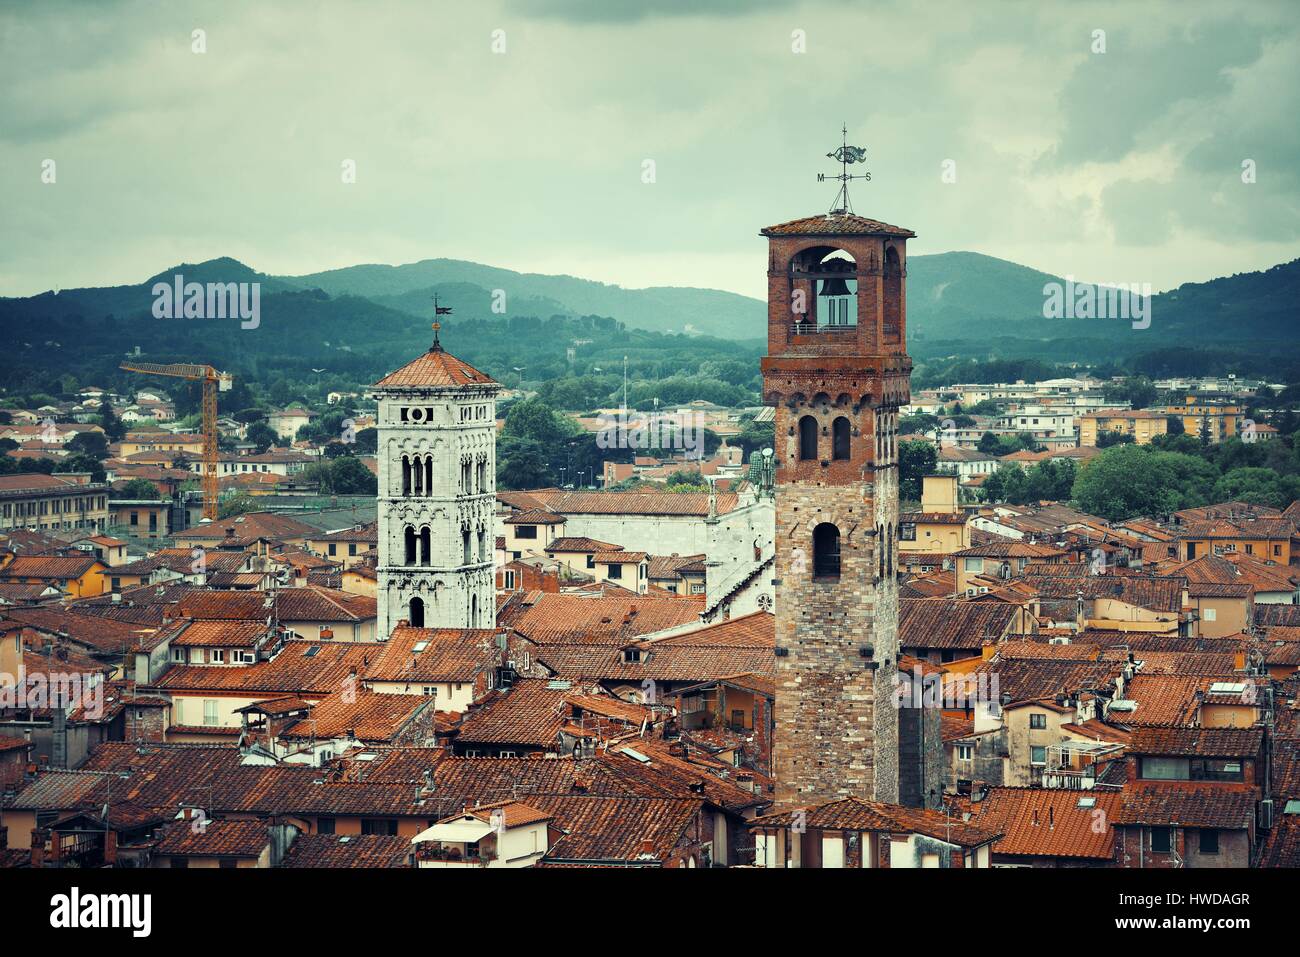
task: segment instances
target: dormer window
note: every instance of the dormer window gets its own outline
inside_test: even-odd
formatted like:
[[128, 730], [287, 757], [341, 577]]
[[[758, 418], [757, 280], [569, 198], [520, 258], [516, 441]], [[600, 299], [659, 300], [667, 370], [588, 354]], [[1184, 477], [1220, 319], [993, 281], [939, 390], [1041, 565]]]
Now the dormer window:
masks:
[[624, 663], [641, 663], [643, 660], [643, 653], [640, 648], [631, 647], [624, 648], [622, 654]]

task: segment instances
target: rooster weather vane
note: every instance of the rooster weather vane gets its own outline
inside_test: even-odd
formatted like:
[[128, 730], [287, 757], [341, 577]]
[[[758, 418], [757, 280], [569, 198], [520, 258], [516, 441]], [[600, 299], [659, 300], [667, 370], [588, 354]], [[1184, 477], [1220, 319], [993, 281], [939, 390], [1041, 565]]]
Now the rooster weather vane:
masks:
[[848, 191], [849, 181], [856, 179], [870, 181], [871, 173], [865, 170], [863, 174], [851, 174], [847, 172], [849, 164], [866, 162], [866, 148], [847, 144], [847, 125], [842, 128], [842, 146], [825, 155], [841, 163], [841, 173], [837, 175], [817, 174], [818, 182], [825, 182], [828, 178], [841, 184], [829, 215], [853, 213]]

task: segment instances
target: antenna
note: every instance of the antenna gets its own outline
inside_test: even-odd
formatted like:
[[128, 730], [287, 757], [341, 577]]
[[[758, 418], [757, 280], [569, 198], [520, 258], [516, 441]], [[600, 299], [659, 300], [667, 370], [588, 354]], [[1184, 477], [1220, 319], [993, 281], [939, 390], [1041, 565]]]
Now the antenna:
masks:
[[841, 215], [853, 213], [848, 191], [849, 182], [854, 179], [871, 180], [871, 173], [865, 170], [863, 174], [848, 174], [847, 169], [851, 163], [866, 163], [866, 148], [847, 144], [847, 125], [842, 127], [842, 146], [825, 155], [841, 163], [841, 174], [829, 176], [822, 173], [817, 174], [818, 182], [825, 182], [828, 178], [841, 184], [834, 203], [827, 215]]

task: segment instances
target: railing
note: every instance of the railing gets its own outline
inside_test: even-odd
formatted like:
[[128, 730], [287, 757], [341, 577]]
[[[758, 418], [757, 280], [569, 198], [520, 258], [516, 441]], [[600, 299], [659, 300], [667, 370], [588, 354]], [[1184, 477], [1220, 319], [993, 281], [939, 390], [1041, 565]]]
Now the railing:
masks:
[[1094, 788], [1096, 783], [1095, 771], [1091, 768], [1083, 770], [1059, 769], [1051, 769], [1044, 768], [1037, 769], [1038, 787], [1068, 790], [1090, 790]]

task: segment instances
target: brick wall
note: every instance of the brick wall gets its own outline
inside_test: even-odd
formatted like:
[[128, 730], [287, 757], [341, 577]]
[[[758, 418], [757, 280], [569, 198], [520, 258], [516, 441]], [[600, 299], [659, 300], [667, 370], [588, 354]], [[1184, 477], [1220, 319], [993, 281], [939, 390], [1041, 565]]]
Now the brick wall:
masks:
[[[885, 801], [899, 800], [899, 720], [893, 692], [899, 643], [895, 537], [898, 519], [897, 408], [908, 401], [911, 363], [905, 352], [904, 243], [871, 235], [826, 237], [773, 237], [769, 263], [769, 355], [762, 360], [765, 402], [775, 407], [776, 505], [776, 694], [773, 758], [777, 803], [857, 797]], [[817, 331], [814, 311], [799, 316], [791, 310], [792, 296], [813, 304], [817, 281], [804, 275], [831, 248], [845, 249], [857, 263], [857, 326]], [[838, 578], [815, 576], [813, 529], [824, 522], [839, 529], [840, 569]], [[809, 416], [816, 422], [816, 455], [801, 457], [800, 420]], [[847, 418], [850, 428], [848, 457], [836, 458], [832, 440], [836, 419]]]

